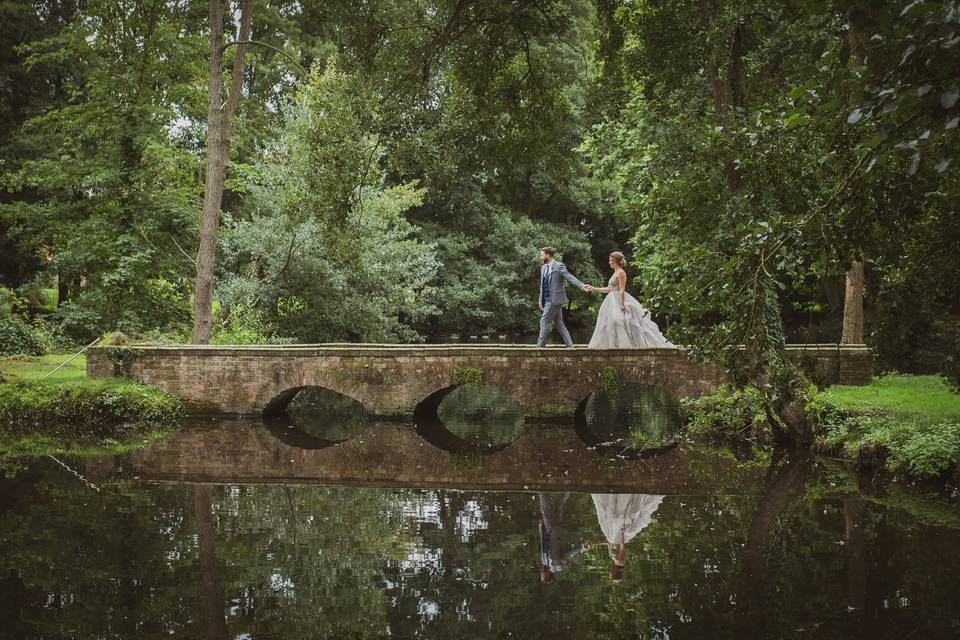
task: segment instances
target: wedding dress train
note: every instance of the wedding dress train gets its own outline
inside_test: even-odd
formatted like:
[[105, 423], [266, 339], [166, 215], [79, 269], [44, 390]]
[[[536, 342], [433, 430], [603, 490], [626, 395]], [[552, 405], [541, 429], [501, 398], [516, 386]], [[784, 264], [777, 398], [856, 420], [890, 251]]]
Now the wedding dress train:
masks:
[[629, 293], [624, 292], [624, 310], [620, 309], [619, 282], [615, 273], [608, 282], [609, 291], [601, 305], [598, 315], [595, 330], [588, 346], [590, 348], [630, 348], [653, 347], [674, 347], [663, 335], [647, 310]]

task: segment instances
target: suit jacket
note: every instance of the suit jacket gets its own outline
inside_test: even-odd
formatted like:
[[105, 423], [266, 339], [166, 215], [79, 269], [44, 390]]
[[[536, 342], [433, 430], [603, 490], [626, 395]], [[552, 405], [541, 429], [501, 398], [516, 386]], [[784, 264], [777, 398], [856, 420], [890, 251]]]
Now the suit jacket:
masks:
[[566, 305], [569, 301], [565, 291], [565, 281], [568, 281], [579, 289], [583, 289], [585, 285], [570, 273], [567, 269], [564, 264], [556, 260], [553, 260], [548, 263], [541, 266], [540, 277], [540, 285], [539, 302], [543, 304], [543, 283], [545, 274], [549, 274], [548, 283], [551, 304]]

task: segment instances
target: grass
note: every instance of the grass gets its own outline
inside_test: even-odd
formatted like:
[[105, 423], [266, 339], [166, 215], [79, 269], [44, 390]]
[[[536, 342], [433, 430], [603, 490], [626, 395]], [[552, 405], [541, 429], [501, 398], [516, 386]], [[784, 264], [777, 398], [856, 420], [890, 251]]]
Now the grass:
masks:
[[822, 395], [825, 400], [842, 410], [853, 413], [873, 415], [884, 415], [890, 418], [919, 423], [960, 422], [960, 394], [952, 393], [943, 378], [936, 376], [918, 376], [894, 374], [875, 378], [868, 386], [834, 386], [825, 390]]
[[[0, 372], [12, 380], [24, 380], [29, 381], [42, 379], [45, 375], [70, 358], [71, 354], [58, 354], [54, 355], [34, 356], [19, 356], [0, 358]], [[68, 364], [45, 379], [51, 382], [74, 382], [86, 379], [85, 367], [86, 367], [85, 355], [80, 355]]]
[[894, 374], [876, 378], [869, 385], [861, 387], [833, 387], [811, 398], [807, 405], [807, 411], [815, 425], [818, 449], [840, 453], [864, 466], [883, 465], [892, 471], [919, 477], [935, 477], [960, 463], [960, 395], [952, 393], [943, 379], [933, 376], [914, 376]]

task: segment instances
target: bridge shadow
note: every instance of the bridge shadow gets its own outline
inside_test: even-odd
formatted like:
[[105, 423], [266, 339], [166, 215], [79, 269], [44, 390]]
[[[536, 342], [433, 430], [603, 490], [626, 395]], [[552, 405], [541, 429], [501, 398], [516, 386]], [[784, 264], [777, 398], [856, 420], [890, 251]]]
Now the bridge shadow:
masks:
[[594, 448], [602, 455], [613, 455], [624, 458], [635, 458], [658, 455], [676, 446], [681, 440], [684, 421], [680, 412], [679, 400], [669, 392], [657, 386], [637, 383], [622, 383], [608, 389], [600, 389], [592, 393], [580, 403], [577, 409], [574, 422], [577, 433], [586, 444]]
[[451, 386], [435, 392], [419, 403], [414, 412], [415, 431], [425, 440], [438, 449], [461, 455], [487, 455], [509, 446], [522, 434], [524, 426], [523, 412], [520, 406], [511, 396], [495, 386], [484, 384], [465, 384]]
[[323, 449], [354, 438], [364, 431], [368, 423], [367, 411], [358, 400], [322, 387], [306, 386], [286, 390], [277, 396], [268, 404], [263, 413], [264, 424], [272, 435], [285, 444], [302, 449]]

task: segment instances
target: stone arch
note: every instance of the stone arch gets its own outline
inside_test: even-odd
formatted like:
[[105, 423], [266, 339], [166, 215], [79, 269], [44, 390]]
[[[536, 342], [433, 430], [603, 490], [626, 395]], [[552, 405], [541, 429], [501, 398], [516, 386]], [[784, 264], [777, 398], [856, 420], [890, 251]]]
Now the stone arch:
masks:
[[[523, 432], [524, 414], [522, 407], [513, 396], [496, 385], [484, 384], [454, 384], [435, 391], [418, 403], [414, 411], [415, 428], [418, 434], [435, 447], [452, 453], [485, 455], [505, 448], [514, 442]], [[504, 408], [476, 406], [477, 401], [509, 404]], [[450, 405], [444, 402], [464, 403], [459, 414], [454, 410], [443, 415]], [[479, 395], [471, 398], [469, 390], [474, 387]]]

